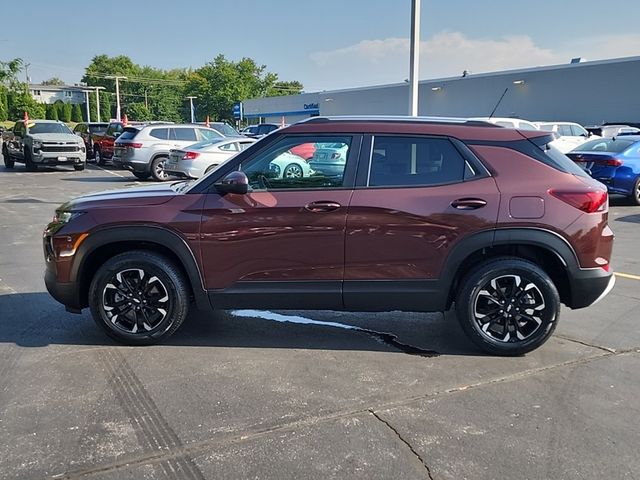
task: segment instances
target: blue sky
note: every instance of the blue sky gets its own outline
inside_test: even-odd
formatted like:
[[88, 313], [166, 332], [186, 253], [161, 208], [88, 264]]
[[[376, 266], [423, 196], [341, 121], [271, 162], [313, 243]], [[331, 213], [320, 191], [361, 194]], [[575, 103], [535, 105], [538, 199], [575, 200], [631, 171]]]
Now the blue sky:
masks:
[[[311, 91], [398, 82], [408, 77], [408, 64], [410, 0], [245, 0], [241, 1], [141, 0], [117, 3], [87, 0], [30, 0], [19, 7], [1, 6], [0, 61], [20, 56], [30, 65], [30, 76], [35, 83], [56, 75], [70, 83], [78, 82], [92, 56], [103, 53], [110, 55], [126, 54], [139, 64], [165, 68], [198, 67], [221, 53], [232, 59], [252, 57], [285, 80], [299, 80]], [[446, 1], [422, 0], [422, 27], [421, 79], [458, 75], [466, 68], [474, 73], [564, 63], [577, 55], [592, 60], [640, 55], [640, 31], [636, 21], [626, 21], [621, 13], [637, 11], [637, 0], [617, 0], [613, 9], [600, 0], [450, 0]]]

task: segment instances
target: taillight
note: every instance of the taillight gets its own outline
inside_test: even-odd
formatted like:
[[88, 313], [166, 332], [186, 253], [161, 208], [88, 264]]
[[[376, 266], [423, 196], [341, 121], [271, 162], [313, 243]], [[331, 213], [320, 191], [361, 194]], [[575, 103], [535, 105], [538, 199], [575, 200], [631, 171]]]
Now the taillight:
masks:
[[548, 190], [551, 195], [580, 210], [587, 213], [592, 213], [605, 210], [607, 204], [608, 198], [607, 192], [602, 190], [578, 192], [572, 191]]
[[141, 143], [127, 143], [123, 142], [119, 144], [126, 147], [137, 148], [142, 148], [143, 144]]
[[611, 166], [618, 167], [623, 165], [623, 161], [621, 159], [615, 158], [611, 158], [606, 161], [606, 165], [609, 166]]
[[184, 156], [183, 155], [182, 160], [193, 160], [197, 158], [200, 154], [196, 152], [186, 152]]

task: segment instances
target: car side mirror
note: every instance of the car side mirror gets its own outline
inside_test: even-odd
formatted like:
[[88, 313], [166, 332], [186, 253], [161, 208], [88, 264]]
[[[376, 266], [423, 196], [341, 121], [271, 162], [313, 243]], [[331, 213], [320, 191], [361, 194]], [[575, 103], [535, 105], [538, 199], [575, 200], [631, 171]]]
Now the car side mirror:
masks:
[[114, 138], [118, 138], [121, 134], [121, 132], [115, 132], [113, 133], [114, 137]]
[[245, 194], [248, 192], [249, 182], [245, 173], [238, 171], [233, 171], [226, 175], [220, 182], [215, 184], [216, 189], [221, 193], [226, 194], [226, 193]]

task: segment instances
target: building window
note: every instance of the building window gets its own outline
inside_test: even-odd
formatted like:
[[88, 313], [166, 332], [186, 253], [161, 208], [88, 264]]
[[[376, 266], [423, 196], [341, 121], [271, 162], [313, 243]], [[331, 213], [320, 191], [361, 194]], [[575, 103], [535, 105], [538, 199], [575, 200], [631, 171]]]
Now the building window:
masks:
[[32, 92], [34, 96], [39, 96], [41, 95], [41, 91], [39, 90], [33, 90]]
[[72, 96], [73, 98], [73, 92], [71, 91], [65, 91], [64, 93], [65, 97], [71, 98]]

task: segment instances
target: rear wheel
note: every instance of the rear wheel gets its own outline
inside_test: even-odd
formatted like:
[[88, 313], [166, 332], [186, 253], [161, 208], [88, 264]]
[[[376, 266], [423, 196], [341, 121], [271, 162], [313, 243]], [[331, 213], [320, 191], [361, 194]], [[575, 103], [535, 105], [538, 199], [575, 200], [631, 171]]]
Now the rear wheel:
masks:
[[24, 148], [24, 156], [26, 168], [29, 171], [33, 171], [31, 172], [37, 171], [38, 167], [33, 161], [31, 152], [28, 148]]
[[141, 180], [145, 180], [149, 178], [151, 174], [148, 172], [134, 172], [136, 171], [132, 172], [135, 177]]
[[167, 158], [165, 157], [157, 157], [152, 161], [151, 168], [151, 174], [155, 180], [160, 181], [167, 181], [170, 177], [164, 169], [164, 165]]
[[10, 156], [8, 151], [6, 145], [3, 145], [2, 154], [5, 168], [9, 169], [13, 169], [15, 164], [14, 160]]
[[94, 153], [94, 157], [96, 164], [100, 166], [104, 166], [105, 165], [105, 161], [99, 148], [96, 148]]
[[283, 178], [292, 178], [296, 179], [298, 178], [302, 178], [304, 174], [301, 166], [297, 164], [293, 163], [291, 164], [290, 164], [284, 169], [283, 174]]
[[638, 177], [634, 185], [633, 189], [632, 194], [628, 197], [630, 202], [634, 205], [640, 205], [640, 177]]
[[481, 264], [469, 273], [463, 280], [456, 301], [456, 311], [458, 319], [464, 331], [473, 342], [488, 353], [509, 356], [520, 355], [531, 351], [543, 344], [551, 335], [559, 319], [560, 303], [558, 291], [549, 276], [535, 264], [525, 260], [505, 257], [487, 261]]
[[85, 165], [83, 164], [78, 164], [73, 166], [76, 171], [83, 171], [85, 169]]
[[106, 261], [98, 270], [92, 280], [89, 293], [89, 304], [94, 321], [110, 336], [120, 342], [132, 345], [144, 345], [153, 344], [169, 337], [180, 327], [188, 313], [190, 295], [187, 283], [179, 268], [167, 257], [148, 251], [130, 251], [116, 256]]

